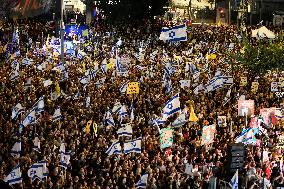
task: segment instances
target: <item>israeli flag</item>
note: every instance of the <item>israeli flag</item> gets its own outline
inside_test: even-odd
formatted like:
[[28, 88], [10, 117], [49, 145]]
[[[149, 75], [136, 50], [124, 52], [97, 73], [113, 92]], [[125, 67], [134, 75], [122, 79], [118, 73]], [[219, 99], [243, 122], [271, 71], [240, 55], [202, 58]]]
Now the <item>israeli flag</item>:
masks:
[[32, 87], [31, 78], [28, 78], [24, 86], [25, 91], [26, 90]]
[[20, 75], [19, 76], [19, 71], [17, 70], [13, 70], [13, 72], [11, 74], [10, 79], [12, 82], [18, 79], [19, 79]]
[[114, 105], [114, 106], [112, 110], [112, 112], [116, 114], [116, 113], [120, 112], [120, 110], [122, 106], [120, 102], [116, 102]]
[[284, 108], [276, 108], [275, 111], [275, 117], [279, 120], [283, 119], [284, 117]]
[[60, 112], [60, 107], [58, 107], [55, 111], [52, 117], [52, 122], [55, 122], [61, 119], [62, 119], [61, 110]]
[[121, 94], [125, 94], [127, 90], [128, 86], [128, 81], [126, 82], [121, 86], [119, 90], [120, 90]]
[[132, 153], [130, 152], [141, 153], [141, 145], [142, 137], [140, 137], [135, 140], [132, 140], [124, 143], [124, 153], [127, 154]]
[[190, 80], [180, 80], [179, 83], [180, 81], [181, 88], [185, 88], [186, 87], [190, 88]]
[[25, 117], [20, 124], [19, 132], [22, 133], [22, 129], [28, 125], [33, 124], [36, 122], [36, 112], [34, 107]]
[[113, 126], [114, 128], [115, 126], [114, 120], [112, 114], [110, 110], [107, 110], [104, 117], [104, 124]]
[[84, 76], [80, 78], [79, 81], [80, 83], [84, 85], [89, 83], [89, 81], [88, 77]]
[[108, 156], [115, 154], [122, 154], [121, 146], [119, 141], [115, 142], [107, 149], [106, 154], [110, 155]]
[[34, 163], [30, 168], [27, 173], [29, 177], [33, 178], [32, 179], [32, 182], [36, 180], [38, 178], [40, 180], [41, 180], [47, 177], [48, 175], [48, 170], [46, 164], [46, 162], [45, 161], [41, 161], [37, 163]]
[[122, 105], [120, 109], [119, 114], [120, 120], [121, 120], [128, 115], [128, 113], [125, 105]]
[[133, 100], [130, 107], [130, 121], [133, 122], [135, 118], [134, 115], [134, 111]]
[[19, 114], [24, 112], [24, 109], [20, 103], [18, 103], [14, 108], [13, 106], [12, 113], [12, 119], [17, 119], [17, 118]]
[[145, 174], [141, 176], [140, 180], [137, 182], [135, 186], [136, 186], [136, 189], [146, 189], [147, 187], [148, 173], [145, 173]]
[[33, 141], [33, 150], [38, 151], [36, 152], [40, 152], [40, 141], [38, 137], [36, 136]]
[[118, 128], [117, 135], [118, 133], [118, 137], [124, 136], [128, 137], [132, 137], [133, 130], [132, 129], [131, 124], [125, 124], [121, 126], [123, 127], [119, 129]]
[[21, 149], [21, 141], [17, 141], [14, 145], [11, 150], [11, 155], [15, 158], [19, 158], [20, 157]]
[[212, 78], [214, 79], [210, 80], [206, 87], [206, 92], [209, 92], [214, 91], [223, 87], [224, 83], [223, 84], [223, 79], [220, 77], [215, 77], [217, 78]]
[[22, 174], [20, 169], [20, 165], [18, 165], [5, 177], [4, 181], [8, 183], [10, 185], [21, 183], [22, 183]]
[[36, 113], [39, 113], [44, 111], [44, 97], [42, 97], [44, 96], [40, 97], [38, 101], [33, 105], [33, 108], [35, 108]]
[[256, 144], [255, 132], [254, 131], [252, 128], [246, 128], [248, 129], [243, 129], [242, 133], [235, 139], [235, 143], [254, 144], [252, 145]]
[[165, 66], [165, 74], [166, 78], [170, 78], [171, 76], [174, 72], [173, 68], [171, 64], [172, 63], [166, 63]]
[[231, 85], [235, 82], [233, 82], [233, 77], [231, 76], [219, 76], [222, 78], [224, 86], [225, 85]]
[[103, 73], [107, 73], [107, 69], [108, 71], [107, 66], [107, 61], [105, 58], [102, 62], [102, 64], [101, 69]]
[[163, 109], [163, 119], [167, 119], [170, 116], [174, 114], [180, 110], [181, 109], [180, 105], [179, 94], [176, 94], [176, 95], [172, 97], [172, 98], [168, 100]]
[[229, 184], [230, 184], [231, 188], [234, 189], [238, 189], [238, 169], [232, 178]]
[[60, 156], [60, 165], [59, 166], [64, 168], [65, 170], [69, 167], [67, 166], [70, 165], [70, 160], [71, 156], [69, 152], [64, 152], [66, 153], [61, 153]]
[[172, 126], [177, 128], [182, 126], [187, 123], [186, 114], [187, 113], [183, 111], [176, 119], [172, 124]]
[[170, 28], [165, 28], [167, 27], [162, 28], [161, 33], [159, 39], [160, 40], [162, 40], [167, 41], [165, 40], [174, 41], [187, 41], [187, 35], [186, 26], [184, 25], [180, 25]]

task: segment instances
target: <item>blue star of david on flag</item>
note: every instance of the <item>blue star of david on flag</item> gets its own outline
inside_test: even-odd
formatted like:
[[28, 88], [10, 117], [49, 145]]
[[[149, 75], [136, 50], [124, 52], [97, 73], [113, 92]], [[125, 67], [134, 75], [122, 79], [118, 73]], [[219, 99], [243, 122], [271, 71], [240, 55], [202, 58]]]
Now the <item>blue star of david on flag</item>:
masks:
[[173, 107], [172, 103], [168, 104], [167, 107], [168, 109], [172, 109]]
[[175, 32], [174, 31], [170, 31], [172, 32], [169, 32], [169, 37], [172, 38], [175, 36]]
[[133, 147], [136, 147], [136, 142], [133, 142], [131, 143]]
[[181, 110], [179, 98], [179, 94], [176, 94], [176, 95], [172, 97], [172, 98], [168, 100], [163, 109], [163, 119], [164, 121], [170, 116], [176, 113]]

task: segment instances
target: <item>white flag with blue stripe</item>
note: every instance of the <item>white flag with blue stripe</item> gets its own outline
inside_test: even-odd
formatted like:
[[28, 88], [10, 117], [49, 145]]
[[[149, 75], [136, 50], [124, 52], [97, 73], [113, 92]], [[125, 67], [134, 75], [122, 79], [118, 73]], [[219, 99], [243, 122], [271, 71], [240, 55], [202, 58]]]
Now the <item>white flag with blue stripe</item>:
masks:
[[19, 72], [18, 70], [13, 70], [13, 72], [11, 74], [10, 79], [11, 81], [15, 81], [16, 80], [20, 77]]
[[19, 141], [15, 142], [15, 143], [11, 150], [11, 155], [15, 158], [19, 158], [20, 157], [21, 149], [21, 141]]
[[25, 117], [21, 122], [19, 126], [20, 126], [19, 131], [19, 133], [22, 133], [23, 128], [27, 126], [27, 125], [34, 124], [36, 121], [36, 112], [34, 107]]
[[28, 176], [32, 178], [32, 181], [36, 180], [38, 178], [40, 180], [41, 180], [47, 177], [48, 175], [48, 170], [46, 164], [46, 162], [45, 161], [41, 161], [37, 163], [34, 163], [30, 168], [27, 173], [28, 173]]
[[176, 113], [181, 109], [180, 105], [179, 94], [177, 94], [174, 96], [166, 102], [165, 107], [163, 109], [163, 120], [167, 119], [170, 116]]
[[238, 189], [238, 169], [232, 178], [230, 182], [231, 188], [234, 189]]
[[64, 169], [68, 169], [67, 168], [70, 163], [70, 159], [71, 157], [70, 152], [64, 152], [66, 153], [61, 153], [60, 156], [60, 165], [59, 166], [63, 167]]
[[128, 115], [128, 114], [127, 110], [126, 105], [122, 105], [119, 112], [119, 119], [121, 120]]
[[114, 105], [114, 106], [112, 110], [112, 112], [116, 114], [116, 113], [120, 112], [120, 110], [122, 106], [120, 102], [116, 102]]
[[126, 82], [121, 86], [119, 90], [120, 90], [121, 94], [125, 94], [127, 90], [128, 86], [128, 81]]
[[19, 114], [24, 112], [24, 109], [20, 103], [18, 103], [14, 108], [13, 106], [12, 113], [12, 119], [17, 119], [17, 118]]
[[133, 122], [135, 118], [134, 115], [134, 111], [133, 100], [130, 107], [130, 121]]
[[184, 25], [178, 25], [180, 26], [175, 26], [171, 28], [169, 28], [163, 27], [160, 35], [159, 40], [162, 40], [167, 41], [165, 40], [174, 41], [187, 41], [187, 35], [186, 26]]
[[132, 140], [124, 143], [124, 153], [127, 154], [133, 152], [137, 153], [141, 153], [141, 145], [142, 137], [137, 138], [136, 140]]
[[107, 149], [106, 154], [110, 155], [108, 156], [115, 154], [122, 154], [121, 146], [119, 141], [115, 142]]
[[148, 175], [148, 173], [145, 173], [145, 174], [141, 176], [140, 180], [137, 182], [135, 186], [136, 186], [136, 189], [146, 189], [147, 185]]
[[131, 124], [127, 123], [129, 124], [123, 124], [121, 128], [119, 128], [117, 132], [118, 136], [119, 137], [124, 136], [128, 137], [132, 137], [132, 134], [133, 132]]
[[20, 165], [18, 165], [5, 177], [4, 181], [8, 183], [10, 185], [21, 183], [22, 183], [22, 174], [20, 169]]
[[106, 126], [110, 125], [114, 127], [115, 127], [115, 123], [111, 112], [110, 110], [107, 110], [105, 114], [103, 122], [104, 122], [104, 124], [108, 125]]
[[188, 119], [187, 121], [186, 115], [187, 117], [186, 112], [183, 111], [176, 119], [172, 124], [173, 127], [180, 127], [187, 123]]
[[35, 108], [36, 113], [39, 113], [44, 111], [44, 96], [40, 97], [38, 101], [33, 105], [33, 108]]
[[62, 119], [61, 110], [60, 112], [60, 107], [58, 107], [55, 111], [52, 117], [52, 121], [55, 122], [61, 119]]
[[214, 77], [214, 78], [210, 80], [206, 87], [206, 92], [209, 92], [214, 91], [223, 87], [224, 86], [223, 79], [222, 77]]

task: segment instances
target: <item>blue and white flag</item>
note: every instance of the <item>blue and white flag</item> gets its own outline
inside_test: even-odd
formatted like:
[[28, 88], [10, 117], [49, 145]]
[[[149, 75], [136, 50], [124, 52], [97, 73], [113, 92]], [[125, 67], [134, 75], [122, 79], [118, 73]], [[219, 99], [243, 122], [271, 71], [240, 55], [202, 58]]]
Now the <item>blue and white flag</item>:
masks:
[[120, 120], [121, 120], [128, 115], [128, 113], [125, 105], [122, 105], [119, 112], [119, 116]]
[[238, 169], [232, 178], [229, 184], [230, 184], [232, 189], [238, 189]]
[[32, 82], [31, 84], [32, 81], [30, 77], [28, 79], [27, 77], [26, 83], [24, 85], [24, 89], [26, 90], [32, 87]]
[[80, 83], [84, 85], [89, 83], [89, 78], [86, 76], [82, 76], [79, 80]]
[[21, 183], [22, 183], [22, 174], [20, 169], [20, 165], [18, 165], [5, 177], [4, 181], [8, 183], [10, 185]]
[[184, 87], [190, 88], [190, 80], [180, 80], [179, 83], [180, 81], [181, 88], [186, 88]]
[[19, 72], [18, 70], [13, 70], [13, 72], [11, 74], [10, 79], [12, 82], [16, 80], [20, 77]]
[[32, 182], [36, 180], [38, 178], [40, 180], [41, 180], [47, 177], [48, 175], [48, 170], [46, 164], [46, 162], [45, 161], [41, 161], [37, 163], [34, 163], [30, 168], [27, 173], [29, 177], [33, 178], [32, 179]]
[[224, 86], [223, 79], [220, 77], [214, 77], [214, 78], [210, 80], [208, 84], [206, 86], [206, 92], [211, 92], [221, 88]]
[[21, 149], [21, 141], [19, 141], [15, 142], [15, 143], [11, 150], [11, 155], [15, 158], [19, 158], [20, 157]]
[[128, 137], [132, 137], [132, 134], [133, 132], [131, 124], [128, 123], [128, 124], [121, 125], [123, 126], [117, 131], [118, 137], [124, 136]]
[[116, 102], [114, 105], [114, 106], [112, 110], [112, 112], [116, 114], [117, 113], [119, 113], [122, 106], [120, 102]]
[[145, 174], [141, 176], [140, 180], [136, 183], [135, 187], [137, 188], [135, 189], [146, 189], [147, 187], [148, 173], [145, 173]]
[[194, 94], [197, 95], [202, 91], [204, 90], [204, 86], [202, 82], [201, 84], [200, 84], [196, 87], [195, 88], [193, 91]]
[[233, 82], [233, 77], [231, 76], [219, 76], [222, 78], [224, 86], [225, 85], [231, 85], [235, 82]]
[[126, 82], [121, 86], [119, 90], [120, 90], [121, 94], [125, 94], [127, 90], [128, 85], [128, 81]]
[[108, 125], [106, 126], [111, 125], [113, 127], [115, 127], [115, 124], [112, 114], [110, 110], [107, 110], [104, 117], [104, 124]]
[[19, 126], [20, 127], [19, 129], [19, 133], [22, 133], [23, 128], [27, 126], [35, 123], [36, 121], [36, 112], [34, 107], [24, 118], [21, 122]]
[[172, 88], [171, 79], [167, 79], [165, 82], [166, 86], [165, 85], [166, 88], [165, 93], [167, 94], [171, 94], [172, 90]]
[[163, 109], [163, 120], [167, 119], [170, 116], [176, 113], [181, 109], [180, 105], [179, 94], [177, 94], [174, 96], [166, 102], [165, 107]]
[[12, 113], [12, 119], [17, 119], [18, 115], [24, 112], [24, 109], [20, 103], [18, 103], [14, 108], [13, 106]]
[[70, 159], [71, 157], [70, 152], [64, 152], [66, 153], [61, 153], [60, 156], [60, 165], [58, 166], [64, 167], [62, 168], [67, 169], [68, 165], [70, 165]]
[[133, 122], [135, 118], [134, 115], [134, 111], [133, 100], [130, 107], [130, 121]]
[[122, 154], [121, 146], [119, 141], [115, 142], [107, 149], [106, 154], [110, 155], [108, 156], [115, 154]]
[[142, 137], [137, 138], [136, 140], [132, 140], [124, 143], [124, 153], [127, 154], [133, 152], [137, 153], [141, 153], [141, 145]]
[[188, 121], [186, 117], [186, 113], [183, 111], [176, 119], [172, 124], [173, 127], [180, 127], [187, 123], [187, 121]]
[[187, 41], [187, 35], [186, 26], [184, 25], [178, 25], [180, 26], [175, 26], [171, 28], [169, 28], [163, 27], [160, 35], [159, 40], [180, 41]]
[[33, 141], [33, 150], [38, 151], [36, 152], [40, 152], [40, 141], [38, 137], [36, 136]]
[[60, 107], [58, 107], [55, 111], [52, 117], [52, 122], [55, 122], [61, 119], [62, 119], [61, 110], [60, 112]]
[[40, 97], [38, 101], [33, 105], [33, 108], [35, 108], [36, 113], [39, 113], [44, 111], [44, 97], [42, 97], [44, 96]]
[[165, 66], [165, 71], [164, 69], [165, 73], [164, 71], [165, 76], [167, 79], [171, 77], [171, 76], [174, 72], [173, 68], [171, 64], [172, 63], [166, 63]]
[[94, 79], [98, 71], [99, 70], [93, 69], [88, 69], [86, 72], [86, 76], [88, 76], [88, 80], [90, 81], [90, 80]]
[[283, 119], [284, 117], [284, 108], [276, 108], [275, 111], [275, 117], [279, 120]]
[[107, 73], [108, 67], [107, 66], [107, 62], [106, 57], [102, 62], [101, 69], [103, 73]]
[[256, 143], [255, 133], [253, 129], [250, 127], [251, 128], [243, 129], [243, 130], [241, 134], [235, 139], [235, 143], [244, 143], [245, 145], [250, 144], [255, 145]]

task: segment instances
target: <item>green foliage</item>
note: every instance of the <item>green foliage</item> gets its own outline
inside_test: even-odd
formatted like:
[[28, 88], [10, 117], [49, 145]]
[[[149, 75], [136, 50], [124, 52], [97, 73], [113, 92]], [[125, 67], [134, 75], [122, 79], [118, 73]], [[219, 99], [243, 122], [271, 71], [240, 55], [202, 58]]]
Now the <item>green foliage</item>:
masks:
[[284, 70], [284, 49], [283, 44], [284, 42], [282, 37], [278, 37], [277, 39], [271, 41], [266, 39], [260, 40], [251, 44], [246, 38], [243, 42], [241, 47], [243, 47], [241, 51], [229, 54], [232, 61], [230, 62], [232, 65], [234, 70], [243, 70], [243, 68], [247, 69], [252, 76], [261, 75], [267, 72], [267, 70], [273, 70], [275, 69]]

